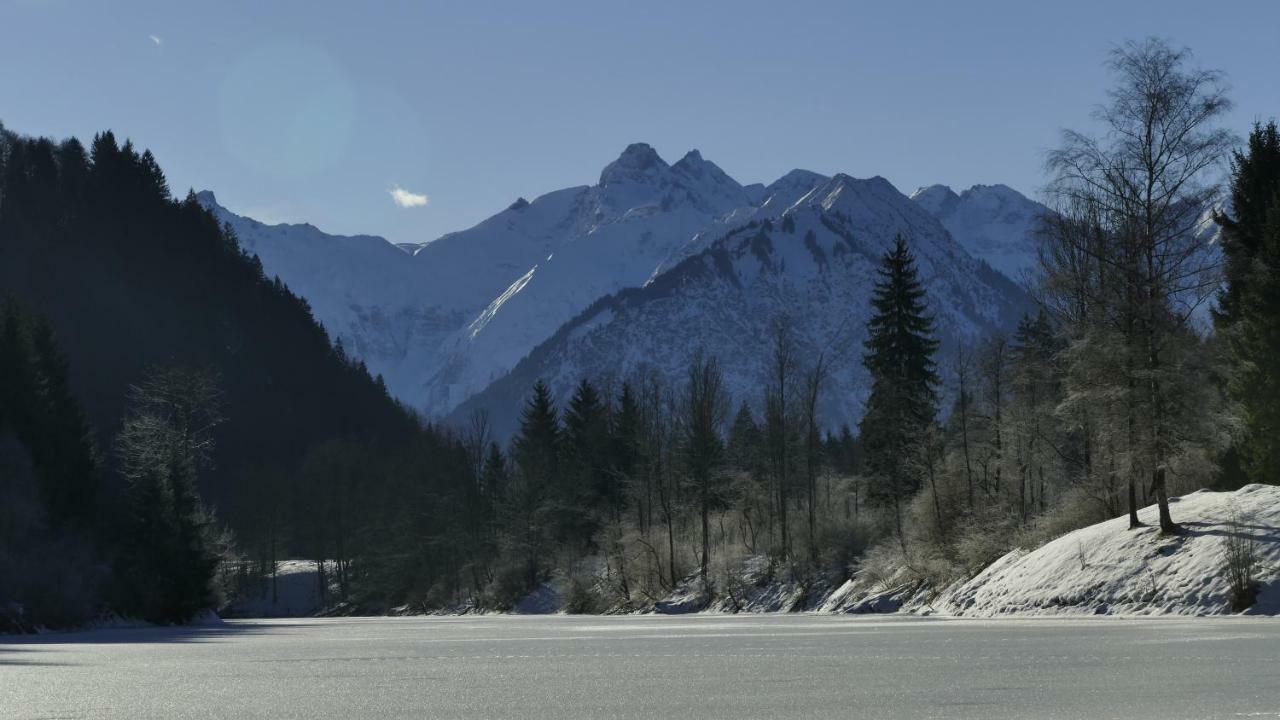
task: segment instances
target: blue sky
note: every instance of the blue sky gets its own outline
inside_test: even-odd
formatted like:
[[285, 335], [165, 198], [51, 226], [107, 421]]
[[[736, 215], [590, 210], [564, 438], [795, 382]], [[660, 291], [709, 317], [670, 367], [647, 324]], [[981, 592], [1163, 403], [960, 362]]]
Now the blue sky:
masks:
[[632, 141], [648, 141], [670, 162], [694, 147], [742, 182], [768, 182], [796, 167], [861, 176], [883, 175], [904, 191], [938, 181], [958, 188], [1000, 181], [1033, 195], [1043, 183], [1043, 155], [1064, 127], [1085, 128], [1108, 83], [1101, 63], [1113, 42], [1155, 34], [1192, 47], [1201, 64], [1228, 72], [1237, 106], [1229, 123], [1242, 134], [1254, 119], [1280, 114], [1275, 38], [1280, 2], [1079, 0], [1068, 2], [789, 1], [513, 2], [77, 2], [73, 0], [0, 0], [0, 121], [21, 133], [87, 137], [107, 127], [155, 151], [175, 190], [210, 188], [228, 208], [269, 221], [309, 221], [330, 232], [379, 234], [398, 242], [420, 242], [474, 224], [520, 197], [596, 181], [600, 169]]

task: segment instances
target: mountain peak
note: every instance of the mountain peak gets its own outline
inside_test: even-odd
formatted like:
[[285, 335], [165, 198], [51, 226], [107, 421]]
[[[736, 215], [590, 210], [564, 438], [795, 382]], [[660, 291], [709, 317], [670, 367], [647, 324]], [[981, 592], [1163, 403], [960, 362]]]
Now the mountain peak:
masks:
[[769, 185], [768, 188], [773, 188], [801, 184], [806, 184], [815, 185], [827, 181], [828, 177], [812, 171], [797, 168], [790, 171]]
[[737, 182], [732, 180], [715, 163], [705, 160], [698, 150], [693, 149], [672, 166], [673, 170], [695, 179], [709, 178], [714, 182], [722, 184], [727, 183], [737, 186]]
[[966, 190], [961, 193], [959, 197], [964, 198], [976, 196], [980, 197], [985, 196], [1007, 201], [1027, 201], [1028, 198], [1012, 188], [1004, 184], [997, 183], [991, 185], [977, 184]]
[[635, 142], [628, 145], [623, 151], [620, 158], [631, 156], [643, 158], [646, 157], [659, 158], [653, 147], [647, 143], [643, 142]]
[[677, 166], [682, 165], [690, 165], [703, 163], [704, 159], [699, 150], [695, 149], [690, 149], [681, 160], [676, 163]]
[[600, 178], [600, 185], [606, 185], [618, 182], [642, 180], [669, 166], [648, 143], [633, 143], [628, 145], [616, 160], [605, 167]]
[[[949, 186], [941, 184], [935, 184], [925, 187], [920, 187], [910, 195], [910, 199], [916, 202], [928, 212], [936, 217], [946, 216], [960, 200], [960, 196], [955, 193]], [[972, 188], [964, 192], [972, 192]]]
[[938, 219], [967, 252], [1013, 280], [1019, 280], [1036, 263], [1035, 232], [1047, 208], [1004, 184], [983, 185], [979, 184], [962, 191], [959, 195], [946, 186], [934, 185], [918, 189], [910, 196], [921, 208]]
[[830, 208], [840, 196], [847, 192], [860, 196], [865, 194], [880, 195], [887, 193], [894, 196], [900, 195], [896, 188], [886, 179], [878, 175], [868, 178], [856, 178], [844, 173], [836, 173], [824, 184], [815, 189], [815, 196], [826, 207]]
[[196, 193], [195, 197], [198, 202], [205, 207], [209, 207], [218, 205], [216, 198], [213, 192], [209, 190], [203, 190]]

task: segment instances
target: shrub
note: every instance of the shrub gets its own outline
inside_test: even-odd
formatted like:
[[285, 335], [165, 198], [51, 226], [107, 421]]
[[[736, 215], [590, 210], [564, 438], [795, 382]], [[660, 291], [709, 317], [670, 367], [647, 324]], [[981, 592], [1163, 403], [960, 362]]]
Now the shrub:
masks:
[[1257, 540], [1249, 534], [1236, 509], [1232, 507], [1225, 524], [1225, 532], [1221, 539], [1220, 544], [1227, 570], [1229, 598], [1232, 610], [1237, 612], [1245, 610], [1252, 606], [1256, 600], [1257, 591], [1258, 545]]

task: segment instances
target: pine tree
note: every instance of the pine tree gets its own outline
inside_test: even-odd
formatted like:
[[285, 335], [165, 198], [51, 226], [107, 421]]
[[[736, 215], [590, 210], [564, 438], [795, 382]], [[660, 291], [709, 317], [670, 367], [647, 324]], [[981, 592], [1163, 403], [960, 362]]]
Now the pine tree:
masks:
[[1241, 407], [1245, 433], [1240, 449], [1245, 471], [1251, 482], [1274, 483], [1280, 475], [1280, 319], [1280, 194], [1268, 213], [1268, 221], [1246, 278], [1247, 288], [1239, 300], [1237, 325], [1231, 336], [1231, 347], [1238, 366], [1229, 388]]
[[558, 459], [561, 434], [561, 428], [556, 408], [548, 386], [540, 379], [535, 385], [521, 417], [520, 429], [513, 443], [513, 459], [520, 473], [545, 488], [554, 480], [559, 464]]
[[1274, 482], [1280, 467], [1280, 323], [1275, 320], [1280, 316], [1280, 133], [1274, 120], [1265, 125], [1256, 124], [1249, 138], [1247, 151], [1235, 153], [1230, 191], [1233, 217], [1220, 213], [1216, 218], [1222, 229], [1222, 246], [1225, 257], [1226, 286], [1220, 294], [1214, 323], [1227, 339], [1234, 370], [1227, 390], [1239, 405], [1244, 428], [1234, 450], [1223, 462], [1232, 470], [1236, 456], [1249, 482]]
[[[611, 440], [609, 467], [615, 479], [615, 491], [610, 497], [610, 510], [615, 519], [621, 514], [628, 500], [623, 491], [630, 490], [634, 493], [637, 489], [637, 476], [642, 472], [641, 455], [643, 420], [639, 399], [630, 383], [624, 382], [617, 402], [617, 410]], [[639, 513], [644, 511], [639, 496], [634, 504]], [[644, 527], [643, 516], [637, 527]]]
[[892, 250], [884, 256], [872, 300], [874, 314], [869, 322], [864, 363], [871, 375], [872, 388], [860, 428], [868, 471], [872, 477], [869, 499], [878, 504], [892, 507], [900, 540], [902, 536], [902, 505], [920, 486], [920, 475], [912, 469], [910, 461], [936, 414], [938, 380], [933, 357], [939, 345], [934, 338], [934, 320], [927, 312], [924, 290], [918, 279], [914, 260], [903, 237], [899, 236]]
[[547, 542], [548, 525], [557, 511], [553, 494], [560, 467], [559, 458], [562, 432], [556, 408], [547, 384], [539, 379], [522, 413], [520, 429], [513, 442], [511, 453], [516, 473], [508, 480], [508, 490], [501, 509], [501, 521], [507, 534], [507, 550], [518, 554], [521, 560], [522, 579], [527, 588], [534, 587], [540, 578]]
[[98, 461], [89, 429], [78, 404], [71, 393], [67, 360], [56, 343], [51, 327], [43, 320], [11, 300], [0, 306], [0, 408], [7, 408], [7, 423], [31, 455], [42, 503], [50, 523], [55, 527], [91, 530], [98, 520]]
[[610, 438], [607, 408], [594, 385], [584, 378], [579, 382], [564, 413], [563, 458], [558, 493], [561, 510], [561, 536], [580, 548], [589, 546], [601, 520], [597, 512], [612, 504], [617, 488], [607, 466]]
[[1214, 218], [1222, 228], [1221, 245], [1225, 258], [1226, 286], [1219, 295], [1215, 318], [1218, 328], [1224, 329], [1239, 319], [1241, 302], [1255, 273], [1254, 261], [1262, 247], [1267, 230], [1268, 213], [1275, 204], [1280, 190], [1280, 130], [1273, 119], [1265, 125], [1257, 123], [1250, 134], [1246, 152], [1235, 151], [1232, 166], [1232, 177], [1230, 190], [1232, 215], [1218, 213]]

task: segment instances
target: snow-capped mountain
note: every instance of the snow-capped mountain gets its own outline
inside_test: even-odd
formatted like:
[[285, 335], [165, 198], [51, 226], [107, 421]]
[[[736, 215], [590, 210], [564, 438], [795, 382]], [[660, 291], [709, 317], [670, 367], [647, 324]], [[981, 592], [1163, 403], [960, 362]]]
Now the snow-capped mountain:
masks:
[[945, 185], [934, 185], [917, 189], [910, 197], [936, 218], [970, 254], [1016, 281], [1022, 281], [1027, 271], [1035, 266], [1037, 256], [1034, 234], [1044, 214], [1049, 212], [1045, 206], [1002, 184], [990, 185], [976, 185], [958, 194]]
[[[690, 252], [702, 238], [736, 222], [742, 222], [755, 210], [750, 193], [713, 163], [705, 160], [695, 149], [670, 166], [647, 144], [633, 144], [603, 170], [597, 185], [575, 190], [572, 202], [555, 228], [557, 234], [541, 256], [534, 259], [502, 290], [492, 295], [444, 345], [444, 363], [422, 379], [428, 412], [443, 414], [505, 373], [539, 343], [596, 299], [624, 288], [642, 285], [665, 265], [673, 264]], [[434, 242], [420, 250], [419, 257], [434, 250]], [[454, 240], [452, 235], [437, 242]]]
[[694, 150], [672, 165], [665, 162], [648, 144], [636, 143], [603, 169], [598, 184], [553, 191], [530, 202], [521, 198], [503, 211], [467, 230], [452, 233], [418, 247], [391, 244], [381, 238], [332, 236], [307, 225], [266, 225], [221, 208], [211, 193], [201, 193], [201, 201], [234, 228], [246, 248], [260, 257], [268, 275], [277, 275], [310, 302], [318, 320], [373, 372], [383, 375], [392, 393], [429, 417], [441, 416], [503, 374], [564, 323], [601, 296], [641, 284], [702, 248], [714, 237], [761, 214], [776, 214], [825, 177], [798, 170], [771, 186], [745, 188]]
[[[646, 367], [677, 383], [695, 347], [718, 357], [735, 400], [759, 403], [773, 325], [785, 316], [808, 363], [821, 351], [831, 365], [822, 416], [829, 427], [858, 421], [869, 388], [861, 362], [870, 297], [880, 259], [900, 233], [912, 247], [946, 349], [996, 328], [1009, 328], [1027, 307], [1025, 295], [1011, 281], [970, 256], [938, 220], [882, 178], [856, 179], [843, 174], [827, 179], [809, 174], [804, 178], [822, 181], [777, 213], [760, 212], [647, 283], [601, 299], [560, 328], [509, 373], [458, 407], [452, 416], [460, 420], [477, 408], [488, 411], [499, 435], [513, 431], [518, 408], [536, 379], [546, 380], [562, 403], [580, 377], [623, 380]], [[772, 195], [784, 203], [782, 187], [774, 187]], [[757, 197], [769, 198], [768, 188]]]
[[1029, 234], [1041, 206], [1002, 186], [978, 186], [958, 195], [939, 185], [907, 198], [881, 177], [865, 180], [793, 170], [771, 184], [743, 186], [695, 150], [670, 165], [650, 146], [637, 142], [604, 168], [597, 184], [554, 191], [528, 201], [522, 199], [473, 227], [421, 245], [394, 245], [379, 237], [329, 235], [309, 225], [266, 225], [223, 209], [210, 192], [199, 199], [235, 230], [245, 248], [259, 256], [268, 275], [277, 275], [308, 301], [328, 332], [384, 379], [393, 394], [430, 418], [460, 417], [474, 407], [488, 407], [496, 425], [511, 424], [533, 379], [547, 377], [561, 394], [581, 376], [625, 375], [645, 362], [664, 372], [678, 372], [693, 346], [704, 345], [722, 359], [737, 394], [754, 401], [768, 329], [782, 313], [790, 317], [800, 345], [824, 350], [834, 362], [827, 415], [832, 423], [856, 421], [866, 390], [859, 358], [869, 295], [879, 257], [900, 232], [916, 251], [946, 342], [1009, 324], [1022, 311], [1024, 298], [1008, 279], [982, 265], [971, 254], [1012, 275], [1032, 256]]

